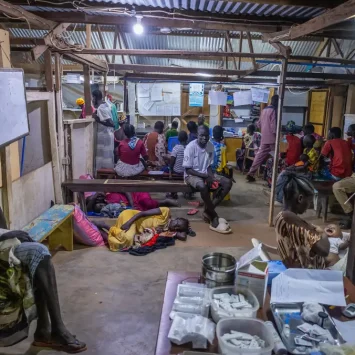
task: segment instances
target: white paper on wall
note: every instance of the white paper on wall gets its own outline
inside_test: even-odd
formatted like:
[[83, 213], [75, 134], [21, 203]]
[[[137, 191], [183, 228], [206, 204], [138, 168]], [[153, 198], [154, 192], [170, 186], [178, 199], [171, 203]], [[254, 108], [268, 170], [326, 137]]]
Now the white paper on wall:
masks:
[[246, 90], [244, 91], [240, 91], [233, 93], [234, 106], [239, 106], [248, 105], [252, 104], [252, 95], [251, 90]]
[[251, 88], [252, 100], [253, 101], [255, 102], [266, 103], [268, 102], [269, 95], [270, 93], [269, 89], [253, 88]]
[[210, 105], [215, 105], [226, 106], [227, 102], [227, 92], [215, 91], [209, 91], [209, 101]]

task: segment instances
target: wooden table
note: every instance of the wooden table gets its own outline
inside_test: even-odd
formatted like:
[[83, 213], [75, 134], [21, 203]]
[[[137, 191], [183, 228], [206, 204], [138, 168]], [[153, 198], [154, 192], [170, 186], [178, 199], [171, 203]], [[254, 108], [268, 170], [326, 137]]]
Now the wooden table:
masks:
[[[161, 316], [156, 346], [155, 355], [181, 354], [184, 352], [192, 349], [191, 342], [180, 346], [171, 343], [168, 336], [172, 321], [170, 320], [169, 315], [172, 309], [173, 303], [176, 296], [177, 288], [182, 281], [187, 280], [190, 282], [199, 282], [199, 273], [195, 272], [173, 272], [169, 271], [167, 275], [167, 279]], [[262, 320], [272, 320], [272, 316], [270, 308], [270, 295], [267, 293], [264, 305], [265, 306], [258, 311], [257, 317]], [[344, 278], [344, 286], [349, 296], [346, 301], [349, 303], [355, 303], [355, 287], [348, 278]], [[341, 307], [337, 307], [329, 311], [330, 315], [335, 318], [342, 321], [349, 321], [349, 319], [341, 315]], [[205, 350], [196, 350], [202, 352], [218, 353], [218, 346], [216, 338], [214, 343]]]

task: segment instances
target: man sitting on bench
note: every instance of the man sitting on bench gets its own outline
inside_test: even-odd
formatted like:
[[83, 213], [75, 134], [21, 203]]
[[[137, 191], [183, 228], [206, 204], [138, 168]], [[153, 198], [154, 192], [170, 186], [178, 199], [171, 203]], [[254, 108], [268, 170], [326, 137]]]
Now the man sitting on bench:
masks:
[[[31, 314], [32, 306], [31, 284], [34, 290], [34, 299], [37, 309], [37, 328], [34, 334], [34, 346], [51, 348], [57, 350], [72, 353], [78, 353], [86, 350], [86, 345], [69, 332], [62, 319], [60, 308], [54, 267], [51, 260], [51, 255], [46, 246], [33, 241], [26, 232], [17, 230], [11, 231], [7, 230], [6, 222], [1, 207], [0, 210], [0, 253], [3, 257], [0, 261], [2, 282], [0, 288], [0, 295], [3, 303], [0, 309], [0, 322], [1, 326], [0, 337], [0, 346], [11, 346], [27, 337], [29, 324], [36, 314]], [[22, 274], [26, 269], [30, 282], [26, 282], [27, 277]], [[18, 267], [22, 266], [22, 272]], [[19, 302], [22, 297], [23, 301]]]
[[[202, 198], [205, 204], [205, 210], [203, 214], [204, 220], [210, 222], [210, 229], [223, 234], [230, 233], [231, 229], [227, 222], [223, 218], [219, 218], [215, 210], [215, 208], [225, 197], [231, 189], [232, 185], [232, 181], [229, 179], [220, 175], [214, 175], [211, 167], [214, 161], [214, 148], [211, 142], [209, 142], [209, 128], [204, 125], [198, 126], [198, 135], [197, 139], [188, 144], [185, 149], [183, 166], [185, 169], [185, 182], [193, 188], [200, 192]], [[213, 201], [211, 200], [210, 193], [210, 189], [219, 189]]]

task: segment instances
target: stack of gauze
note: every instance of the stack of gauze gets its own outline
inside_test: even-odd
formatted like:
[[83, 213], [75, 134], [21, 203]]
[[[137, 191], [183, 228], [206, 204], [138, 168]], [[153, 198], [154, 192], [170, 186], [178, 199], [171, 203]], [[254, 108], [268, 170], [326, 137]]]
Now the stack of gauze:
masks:
[[245, 298], [243, 294], [232, 295], [227, 293], [223, 293], [219, 294], [213, 294], [213, 301], [214, 305], [218, 308], [218, 312], [219, 316], [224, 317], [232, 317], [240, 315], [240, 311], [244, 309], [249, 309], [253, 307]]
[[259, 337], [255, 335], [254, 336], [249, 334], [232, 330], [231, 329], [230, 333], [227, 333], [222, 336], [222, 339], [228, 343], [230, 345], [234, 346], [239, 349], [258, 349], [265, 348], [265, 341], [263, 340]]

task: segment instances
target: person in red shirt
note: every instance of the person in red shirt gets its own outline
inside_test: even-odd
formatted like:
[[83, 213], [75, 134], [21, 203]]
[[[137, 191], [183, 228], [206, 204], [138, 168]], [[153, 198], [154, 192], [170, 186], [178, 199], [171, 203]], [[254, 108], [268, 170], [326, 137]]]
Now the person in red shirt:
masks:
[[129, 124], [125, 124], [123, 128], [124, 133], [127, 138], [120, 142], [117, 151], [118, 159], [119, 159], [114, 169], [119, 176], [124, 177], [134, 176], [139, 174], [146, 169], [146, 162], [148, 159], [148, 155], [145, 147], [142, 140], [136, 137], [135, 130], [134, 126]]
[[344, 178], [352, 176], [352, 156], [351, 149], [347, 141], [343, 140], [341, 137], [341, 129], [338, 127], [334, 127], [329, 130], [328, 140], [325, 144], [321, 152], [321, 155], [327, 158], [330, 158], [330, 172], [334, 180], [340, 180]]
[[290, 133], [286, 135], [287, 144], [288, 142], [288, 147], [286, 153], [286, 165], [291, 166], [295, 164], [299, 161], [299, 158], [302, 153], [302, 142], [300, 138]]

